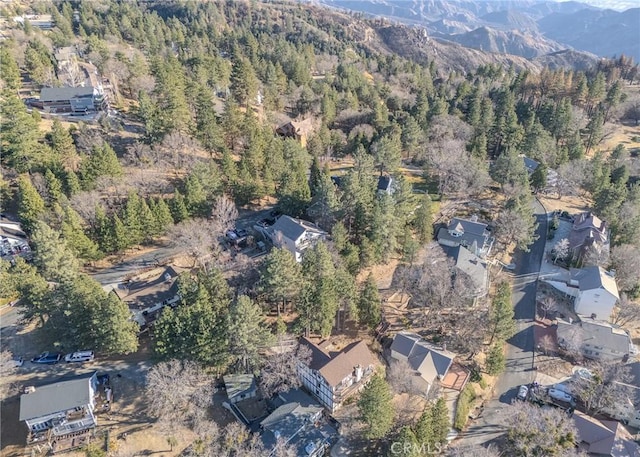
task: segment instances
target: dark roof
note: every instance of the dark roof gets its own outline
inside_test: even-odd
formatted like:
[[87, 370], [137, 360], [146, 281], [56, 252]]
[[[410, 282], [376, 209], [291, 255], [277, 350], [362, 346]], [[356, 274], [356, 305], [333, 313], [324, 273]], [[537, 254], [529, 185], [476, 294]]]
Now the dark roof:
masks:
[[302, 337], [300, 342], [308, 347], [311, 351], [311, 359], [309, 367], [310, 369], [318, 371], [324, 366], [331, 360], [331, 355], [327, 352], [311, 341], [306, 338], [307, 337]]
[[526, 157], [523, 157], [525, 167], [529, 173], [533, 173], [538, 167], [540, 164], [539, 162], [533, 159], [529, 158], [525, 156]]
[[[481, 223], [475, 221], [457, 218], [453, 218], [447, 228], [440, 228], [437, 234], [437, 240], [446, 240], [457, 244], [461, 244], [470, 247], [476, 246], [479, 251], [489, 242], [490, 233], [487, 229], [487, 224]], [[461, 231], [463, 232], [461, 236], [454, 236], [450, 234], [450, 231]]]
[[454, 259], [456, 268], [458, 269], [470, 277], [477, 290], [485, 290], [487, 281], [487, 266], [480, 258], [470, 251], [459, 245], [458, 246], [452, 247], [442, 246], [446, 254]]
[[390, 190], [392, 182], [392, 178], [389, 176], [385, 176], [383, 175], [378, 178], [377, 190], [382, 191], [388, 192]]
[[305, 427], [311, 426], [321, 414], [323, 409], [318, 403], [307, 406], [303, 406], [296, 402], [283, 404], [259, 423], [263, 430], [262, 438], [266, 448], [272, 448], [276, 443], [279, 436], [287, 442], [288, 442], [298, 435]]
[[69, 100], [73, 98], [82, 97], [93, 96], [94, 91], [93, 87], [55, 87], [51, 88], [41, 88], [40, 100], [44, 102], [51, 101], [56, 101]]
[[578, 215], [575, 220], [571, 231], [568, 238], [570, 247], [573, 251], [579, 247], [589, 245], [594, 243], [605, 244], [608, 242], [608, 231], [606, 222], [602, 220], [590, 212], [583, 212]]
[[281, 232], [283, 236], [289, 239], [294, 241], [299, 239], [305, 232], [305, 227], [298, 221], [287, 215], [282, 215], [276, 222], [272, 227], [273, 233]]
[[33, 419], [55, 413], [62, 412], [91, 403], [91, 380], [96, 377], [96, 372], [82, 375], [74, 379], [55, 383], [36, 388], [34, 392], [21, 395], [19, 421]]
[[630, 352], [632, 341], [630, 336], [627, 331], [613, 324], [606, 322], [593, 320], [586, 318], [583, 320], [570, 323], [562, 319], [557, 319], [557, 335], [559, 340], [571, 339], [576, 331], [580, 331], [585, 341], [594, 346], [603, 347], [609, 350], [618, 352], [621, 356]]
[[455, 354], [435, 347], [425, 341], [417, 334], [409, 332], [401, 332], [395, 335], [394, 341], [391, 346], [391, 350], [397, 352], [407, 358], [409, 365], [420, 374], [425, 381], [431, 383], [438, 377], [444, 377], [447, 373], [454, 359]]

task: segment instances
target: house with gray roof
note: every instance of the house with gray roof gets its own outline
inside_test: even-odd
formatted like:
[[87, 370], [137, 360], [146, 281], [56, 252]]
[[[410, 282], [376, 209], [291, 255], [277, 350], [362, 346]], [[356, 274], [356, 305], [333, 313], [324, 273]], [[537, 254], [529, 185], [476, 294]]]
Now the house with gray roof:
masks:
[[337, 436], [337, 431], [329, 425], [323, 413], [325, 409], [298, 388], [280, 394], [276, 400], [280, 405], [268, 416], [260, 422], [260, 435], [266, 449], [272, 449], [271, 455], [275, 454], [275, 447], [278, 441], [285, 443], [296, 450], [296, 455], [314, 457], [322, 456]]
[[572, 269], [570, 272], [570, 279], [569, 286], [574, 289], [572, 295], [575, 295], [574, 308], [576, 313], [587, 316], [595, 316], [595, 318], [602, 320], [608, 320], [613, 312], [616, 303], [619, 299], [619, 294], [616, 282], [613, 274], [598, 266], [591, 266], [580, 269]]
[[257, 385], [253, 374], [228, 374], [223, 377], [226, 393], [230, 403], [234, 404], [243, 400], [256, 397], [257, 393]]
[[272, 226], [268, 228], [266, 232], [275, 246], [286, 249], [293, 254], [298, 262], [302, 262], [302, 256], [305, 250], [315, 245], [318, 241], [326, 239], [328, 234], [316, 225], [300, 219], [296, 219], [286, 215], [282, 215]]
[[439, 244], [450, 247], [463, 246], [477, 256], [481, 258], [486, 258], [490, 252], [494, 242], [493, 238], [487, 224], [479, 222], [475, 216], [470, 219], [453, 218], [447, 227], [440, 228], [437, 234], [437, 240]]
[[20, 396], [20, 405], [19, 420], [24, 421], [29, 430], [29, 442], [39, 441], [48, 436], [50, 440], [62, 440], [65, 436], [76, 433], [81, 433], [96, 427], [97, 421], [94, 412], [96, 404], [95, 400], [98, 386], [97, 373], [93, 372], [67, 380], [35, 388]]
[[443, 380], [447, 375], [454, 362], [455, 354], [443, 348], [438, 348], [424, 340], [420, 335], [409, 332], [401, 332], [396, 334], [390, 349], [390, 356], [392, 360], [402, 361], [407, 362], [412, 369], [420, 376], [425, 383], [426, 391], [430, 390], [431, 386], [437, 381]]
[[104, 109], [105, 105], [105, 100], [102, 88], [98, 86], [72, 87], [67, 86], [65, 87], [46, 87], [41, 89], [40, 97], [39, 101], [34, 102], [34, 106], [41, 108], [46, 112], [51, 113], [85, 113], [98, 111]]
[[456, 274], [462, 274], [469, 280], [468, 284], [472, 284], [472, 288], [468, 291], [468, 295], [474, 298], [480, 298], [484, 296], [488, 293], [488, 271], [487, 264], [481, 258], [459, 245], [455, 247], [443, 246], [445, 253], [453, 259], [456, 270]]
[[634, 442], [631, 434], [622, 426], [617, 421], [604, 420], [600, 420], [585, 414], [579, 411], [574, 411], [572, 418], [578, 433], [577, 440], [579, 449], [591, 455], [617, 457], [640, 457], [640, 445]]
[[585, 357], [590, 359], [616, 361], [626, 361], [635, 357], [638, 353], [628, 331], [616, 325], [582, 316], [580, 321], [557, 319], [557, 338], [559, 347], [574, 352], [579, 352]]
[[632, 427], [640, 429], [640, 361], [636, 361], [625, 365], [629, 371], [629, 378], [624, 381], [618, 381], [619, 384], [623, 384], [626, 388], [621, 396], [615, 404], [608, 408], [603, 408], [603, 413]]
[[589, 249], [596, 249], [603, 255], [608, 254], [610, 245], [609, 239], [610, 237], [610, 231], [607, 223], [590, 212], [582, 212], [575, 217], [571, 231], [568, 237], [570, 254], [573, 260], [581, 264], [585, 255]]
[[309, 366], [301, 364], [298, 368], [298, 374], [303, 385], [319, 402], [331, 412], [335, 412], [345, 400], [358, 393], [366, 384], [374, 373], [378, 361], [368, 348], [364, 341], [354, 342], [338, 350], [330, 340], [316, 343], [307, 338], [303, 338], [299, 341], [311, 350], [312, 357]]

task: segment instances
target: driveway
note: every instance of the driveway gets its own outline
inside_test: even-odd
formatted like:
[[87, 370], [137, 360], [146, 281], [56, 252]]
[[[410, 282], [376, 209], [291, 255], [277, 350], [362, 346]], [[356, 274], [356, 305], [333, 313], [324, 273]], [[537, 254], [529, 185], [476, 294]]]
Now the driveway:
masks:
[[462, 446], [467, 446], [486, 443], [497, 439], [505, 432], [504, 428], [500, 423], [500, 411], [514, 399], [517, 393], [518, 386], [533, 382], [536, 374], [533, 370], [534, 352], [534, 342], [533, 323], [535, 315], [536, 283], [545, 249], [546, 236], [548, 223], [547, 216], [541, 204], [536, 200], [534, 206], [534, 210], [538, 226], [537, 232], [538, 238], [530, 247], [530, 252], [518, 251], [514, 257], [516, 265], [514, 272], [512, 292], [517, 332], [506, 344], [506, 369], [495, 385], [493, 398], [485, 404], [484, 412], [478, 419], [471, 421], [458, 442]]

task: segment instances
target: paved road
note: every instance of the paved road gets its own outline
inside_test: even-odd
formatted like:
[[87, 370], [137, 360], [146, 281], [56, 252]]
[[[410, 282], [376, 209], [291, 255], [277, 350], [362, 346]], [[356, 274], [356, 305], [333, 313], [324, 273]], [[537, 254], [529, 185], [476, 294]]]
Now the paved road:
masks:
[[506, 353], [506, 370], [495, 385], [493, 399], [487, 403], [481, 416], [472, 422], [459, 441], [459, 445], [466, 446], [477, 444], [483, 444], [495, 440], [503, 434], [504, 430], [500, 423], [500, 411], [515, 398], [519, 386], [533, 381], [535, 377], [533, 366], [534, 347], [533, 322], [535, 315], [536, 282], [544, 252], [547, 228], [547, 216], [542, 206], [536, 200], [535, 210], [538, 226], [537, 232], [538, 238], [530, 248], [530, 252], [517, 252], [515, 258], [516, 268], [514, 273], [512, 293], [517, 329], [517, 333], [507, 342]]

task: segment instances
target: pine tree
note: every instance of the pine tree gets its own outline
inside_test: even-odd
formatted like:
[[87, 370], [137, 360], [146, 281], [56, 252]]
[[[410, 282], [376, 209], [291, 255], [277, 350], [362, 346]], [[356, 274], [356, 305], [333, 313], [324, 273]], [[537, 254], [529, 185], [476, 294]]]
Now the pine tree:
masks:
[[504, 352], [502, 341], [491, 346], [488, 354], [486, 360], [485, 365], [487, 373], [491, 375], [497, 375], [503, 372], [505, 368], [506, 360]]
[[266, 258], [260, 282], [260, 289], [266, 293], [269, 298], [277, 304], [277, 312], [280, 316], [281, 308], [281, 303], [283, 311], [286, 307], [286, 303], [290, 301], [296, 301], [300, 295], [300, 291], [302, 282], [302, 273], [301, 266], [290, 252], [283, 248], [273, 248]]
[[184, 197], [177, 189], [171, 201], [171, 212], [174, 222], [178, 223], [189, 218], [189, 213], [185, 201]]
[[432, 203], [430, 196], [425, 192], [424, 196], [421, 199], [421, 205], [417, 208], [415, 212], [414, 225], [420, 242], [427, 243], [433, 239], [433, 226]]
[[76, 171], [80, 162], [80, 157], [79, 157], [74, 143], [69, 131], [64, 128], [59, 120], [55, 118], [52, 125], [52, 129], [49, 135], [49, 141], [53, 152], [56, 157], [64, 166], [66, 170]]
[[387, 434], [393, 425], [394, 417], [394, 411], [390, 387], [380, 374], [375, 374], [363, 390], [358, 401], [358, 406], [360, 414], [360, 420], [364, 422], [366, 426], [365, 435], [367, 439], [381, 439]]
[[151, 241], [156, 234], [158, 233], [157, 229], [156, 220], [153, 213], [150, 208], [145, 199], [141, 199], [139, 205], [139, 219], [141, 226], [143, 242], [147, 243]]
[[415, 435], [419, 443], [429, 447], [435, 440], [434, 432], [433, 415], [433, 410], [431, 406], [427, 404], [427, 406], [418, 420], [414, 428]]
[[419, 457], [421, 447], [413, 430], [408, 426], [404, 426], [392, 444], [392, 451], [394, 456], [401, 457]]
[[373, 329], [380, 323], [381, 317], [381, 303], [376, 282], [372, 273], [370, 273], [361, 292], [358, 302], [358, 312], [359, 322]]
[[45, 179], [49, 200], [49, 204], [53, 204], [55, 202], [60, 202], [60, 200], [63, 195], [62, 189], [62, 185], [60, 181], [49, 168], [45, 173]]
[[70, 205], [66, 205], [64, 209], [64, 218], [61, 227], [61, 232], [69, 247], [78, 258], [88, 260], [95, 260], [100, 259], [101, 255], [97, 244], [87, 236], [84, 230], [82, 219]]
[[141, 201], [136, 193], [131, 192], [128, 196], [127, 202], [126, 202], [122, 221], [127, 233], [129, 241], [129, 245], [136, 245], [141, 243], [144, 237], [142, 221], [141, 206]]
[[303, 273], [305, 281], [301, 300], [297, 307], [299, 314], [298, 323], [307, 333], [316, 332], [327, 337], [331, 332], [339, 306], [339, 298], [337, 293], [336, 276], [336, 270], [330, 253], [324, 243], [317, 243], [313, 248], [306, 251], [302, 264]]
[[80, 180], [75, 172], [71, 170], [67, 170], [65, 174], [65, 193], [70, 197], [79, 192], [80, 192], [81, 188]]
[[112, 228], [111, 229], [111, 233], [113, 237], [113, 247], [116, 252], [121, 251], [131, 246], [132, 244], [131, 238], [127, 235], [127, 229], [118, 215], [114, 214], [111, 221]]
[[222, 174], [224, 179], [226, 183], [226, 191], [230, 191], [236, 183], [238, 176], [238, 171], [237, 166], [230, 152], [226, 148], [222, 156], [221, 162]]
[[[448, 409], [444, 398], [440, 397], [432, 408], [432, 426], [434, 442], [439, 444], [443, 448], [447, 443], [447, 436], [449, 433], [451, 426]], [[433, 447], [437, 449], [437, 444]]]
[[23, 228], [27, 234], [31, 233], [35, 228], [38, 221], [44, 212], [45, 206], [45, 202], [44, 201], [33, 185], [28, 175], [21, 175], [18, 180], [18, 199], [19, 205], [18, 210], [18, 214]]
[[164, 199], [159, 196], [153, 208], [153, 214], [155, 221], [155, 226], [157, 230], [157, 234], [165, 233], [167, 229], [171, 227], [174, 223], [172, 215], [168, 205]]
[[19, 172], [25, 172], [44, 162], [46, 157], [43, 153], [43, 148], [38, 144], [39, 132], [38, 127], [33, 117], [26, 112], [26, 106], [17, 94], [4, 92], [0, 104], [0, 111], [2, 115], [0, 119], [0, 146], [2, 163], [13, 168]]
[[498, 286], [497, 291], [492, 301], [490, 311], [490, 326], [491, 336], [489, 344], [493, 343], [495, 339], [503, 341], [513, 336], [516, 330], [514, 318], [514, 311], [511, 299], [511, 290], [510, 285], [506, 282], [501, 282]]
[[80, 169], [80, 173], [82, 178], [83, 188], [88, 189], [93, 187], [97, 179], [101, 176], [118, 176], [122, 175], [122, 168], [115, 153], [111, 146], [105, 142], [99, 146], [94, 146], [88, 159], [84, 160]]
[[44, 278], [50, 281], [62, 282], [71, 279], [79, 274], [79, 265], [77, 260], [73, 253], [59, 233], [54, 230], [44, 222], [38, 221], [35, 226], [31, 238], [34, 248], [34, 262], [40, 272]]
[[100, 250], [106, 253], [111, 253], [117, 251], [115, 237], [113, 231], [113, 223], [106, 214], [105, 209], [100, 205], [96, 205], [95, 212], [94, 237], [100, 248]]
[[185, 193], [184, 197], [186, 206], [190, 215], [193, 216], [203, 216], [207, 214], [206, 206], [207, 196], [201, 181], [193, 174], [186, 177], [184, 189]]
[[229, 346], [230, 354], [237, 359], [237, 364], [242, 371], [249, 372], [258, 367], [261, 361], [260, 350], [269, 347], [275, 342], [274, 335], [270, 332], [269, 328], [265, 323], [262, 311], [258, 305], [245, 295], [240, 295], [231, 307], [229, 329]]

